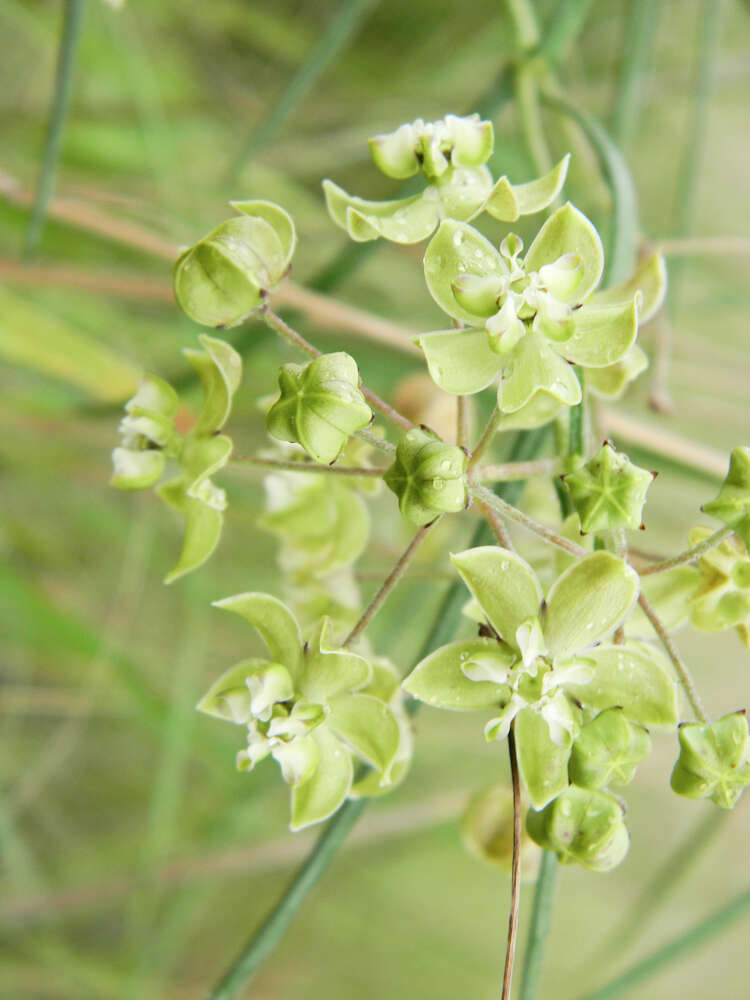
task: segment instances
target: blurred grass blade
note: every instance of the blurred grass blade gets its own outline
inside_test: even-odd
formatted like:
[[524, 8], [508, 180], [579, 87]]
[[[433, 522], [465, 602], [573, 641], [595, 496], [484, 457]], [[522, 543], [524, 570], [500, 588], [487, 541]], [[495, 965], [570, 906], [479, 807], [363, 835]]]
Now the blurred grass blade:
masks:
[[631, 0], [628, 13], [616, 102], [613, 114], [611, 130], [614, 142], [621, 147], [625, 147], [632, 141], [637, 129], [643, 105], [645, 79], [654, 36], [661, 9], [661, 0]]
[[71, 384], [98, 401], [121, 402], [135, 391], [138, 379], [138, 369], [86, 333], [9, 290], [0, 288], [0, 355], [4, 360]]
[[567, 49], [578, 36], [582, 29], [592, 4], [592, 0], [558, 0], [555, 10], [543, 32], [543, 37], [536, 53], [552, 64], [557, 63], [564, 55]]
[[528, 933], [519, 998], [519, 1000], [534, 1000], [542, 966], [544, 947], [549, 929], [551, 910], [554, 893], [558, 863], [556, 853], [544, 850], [542, 854], [541, 864], [536, 884], [530, 925]]
[[28, 257], [34, 256], [41, 238], [48, 206], [52, 193], [64, 127], [70, 101], [73, 73], [83, 14], [84, 0], [65, 0], [62, 33], [59, 47], [55, 83], [55, 88], [46, 137], [41, 169], [25, 240], [25, 252]]
[[700, 947], [706, 945], [708, 941], [750, 913], [750, 888], [700, 923], [672, 940], [617, 978], [600, 989], [586, 995], [580, 1000], [611, 1000], [624, 995], [670, 965], [685, 953], [693, 953]]
[[609, 233], [609, 244], [605, 259], [603, 288], [624, 281], [631, 273], [635, 262], [639, 231], [637, 196], [630, 171], [622, 154], [602, 126], [583, 109], [564, 98], [546, 94], [543, 99], [544, 103], [558, 110], [576, 122], [585, 134], [597, 155], [612, 198], [612, 222]]
[[242, 152], [230, 169], [227, 178], [229, 182], [236, 180], [244, 167], [276, 134], [287, 119], [308, 94], [322, 74], [334, 60], [365, 17], [379, 0], [343, 0], [324, 34], [312, 50], [266, 118], [250, 138]]

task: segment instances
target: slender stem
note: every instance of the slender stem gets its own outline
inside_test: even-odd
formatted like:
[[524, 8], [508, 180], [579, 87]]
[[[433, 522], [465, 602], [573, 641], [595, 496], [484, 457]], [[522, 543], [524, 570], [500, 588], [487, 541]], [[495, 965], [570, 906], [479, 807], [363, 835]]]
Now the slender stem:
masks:
[[[636, 937], [641, 936], [656, 911], [662, 907], [669, 896], [682, 882], [683, 878], [706, 848], [723, 828], [730, 814], [726, 811], [708, 805], [707, 811], [680, 842], [675, 850], [664, 860], [659, 862], [654, 876], [634, 904], [616, 925], [600, 948], [598, 953], [604, 958], [616, 953], [621, 955]], [[591, 964], [588, 958], [587, 967]]]
[[644, 85], [653, 40], [661, 6], [660, 0], [631, 0], [628, 14], [618, 86], [618, 92], [611, 126], [613, 139], [621, 147], [628, 145], [636, 134], [643, 103]]
[[247, 465], [264, 469], [277, 469], [298, 472], [305, 472], [321, 474], [334, 474], [355, 477], [368, 476], [381, 477], [384, 471], [382, 468], [341, 466], [334, 464], [330, 465], [308, 462], [279, 460], [254, 456], [235, 456], [230, 460], [230, 464]]
[[373, 447], [390, 454], [396, 452], [396, 446], [391, 442], [379, 436], [369, 429], [365, 428], [355, 432], [353, 436], [368, 443]]
[[513, 796], [513, 837], [511, 894], [506, 951], [501, 1000], [510, 1000], [517, 938], [520, 901], [521, 873], [521, 850], [522, 828], [520, 777], [515, 741], [514, 728], [512, 724], [508, 736], [508, 745]]
[[84, 4], [84, 0], [65, 0], [62, 34], [58, 54], [54, 95], [46, 137], [41, 169], [25, 239], [25, 255], [32, 258], [38, 248], [53, 190], [55, 174], [59, 157], [64, 126], [69, 106], [72, 89], [72, 81], [78, 43], [81, 31]]
[[227, 174], [227, 181], [235, 181], [246, 164], [261, 151], [313, 88], [321, 75], [341, 51], [378, 0], [343, 0], [333, 16], [327, 28], [290, 81], [279, 99], [257, 129], [252, 133], [243, 150]]
[[467, 447], [469, 435], [469, 414], [468, 397], [464, 395], [460, 395], [456, 397], [457, 401], [456, 428], [456, 442], [459, 447]]
[[502, 521], [498, 515], [486, 504], [480, 502], [479, 505], [481, 507], [483, 515], [490, 526], [499, 545], [504, 548], [512, 551], [513, 547], [512, 542]]
[[476, 471], [474, 476], [475, 480], [484, 481], [504, 481], [523, 480], [538, 475], [552, 475], [560, 469], [560, 460], [553, 458], [547, 458], [523, 462], [512, 462], [483, 466]]
[[582, 29], [593, 0], [558, 0], [558, 4], [546, 28], [537, 53], [551, 63], [557, 63], [568, 48], [575, 40]]
[[411, 560], [433, 526], [439, 522], [440, 516], [436, 520], [420, 527], [390, 573], [344, 641], [341, 645], [347, 646], [354, 642], [368, 626], [378, 612], [389, 595], [396, 586], [406, 570]]
[[[613, 534], [615, 554], [624, 561], [628, 561], [628, 546], [626, 534], [624, 528], [621, 527], [614, 530]], [[621, 624], [615, 631], [613, 641], [615, 645], [622, 645], [625, 641], [625, 635], [624, 624]]]
[[645, 576], [667, 571], [696, 560], [719, 545], [733, 533], [733, 528], [729, 526], [723, 526], [702, 542], [673, 557], [655, 563], [641, 570], [639, 576]]
[[641, 593], [638, 599], [639, 604], [646, 615], [669, 656], [697, 719], [705, 723], [709, 723], [709, 718], [706, 713], [690, 672], [675, 645], [652, 606], [645, 596]]
[[541, 862], [536, 884], [522, 976], [519, 1000], [534, 1000], [538, 981], [542, 966], [544, 947], [548, 933], [558, 865], [557, 855], [553, 852], [545, 850], [542, 854]]
[[673, 939], [613, 981], [592, 993], [587, 994], [582, 1000], [612, 1000], [625, 994], [636, 995], [632, 992], [637, 985], [646, 981], [684, 954], [692, 957], [698, 948], [740, 919], [750, 912], [750, 888], [746, 890], [698, 924]]
[[495, 494], [481, 486], [474, 485], [471, 490], [473, 496], [480, 502], [497, 511], [500, 515], [516, 522], [550, 543], [577, 557], [582, 557], [589, 554], [586, 549], [530, 517]]
[[[569, 419], [568, 455], [585, 455], [584, 427], [585, 423], [584, 405], [584, 399], [582, 394], [581, 402], [577, 405], [570, 408]], [[575, 365], [574, 370], [583, 390], [583, 372], [580, 366]]]
[[480, 438], [472, 452], [468, 465], [468, 471], [471, 472], [490, 444], [497, 430], [502, 414], [496, 405]]
[[364, 809], [367, 799], [347, 801], [329, 822], [305, 861], [294, 875], [282, 897], [233, 964], [208, 996], [207, 1000], [233, 1000], [246, 983], [274, 950], [293, 920], [297, 912], [311, 890], [320, 879]]
[[[319, 357], [322, 353], [291, 327], [267, 306], [263, 306], [258, 312], [270, 327], [289, 343], [313, 359]], [[411, 430], [415, 425], [363, 384], [359, 388], [369, 402], [385, 416], [404, 430]]]

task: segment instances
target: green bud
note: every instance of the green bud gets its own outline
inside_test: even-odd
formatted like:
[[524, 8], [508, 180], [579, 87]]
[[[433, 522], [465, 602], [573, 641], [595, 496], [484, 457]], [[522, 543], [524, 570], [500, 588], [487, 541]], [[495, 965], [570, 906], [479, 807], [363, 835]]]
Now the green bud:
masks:
[[[703, 555], [698, 563], [699, 580], [697, 588], [691, 600], [691, 623], [695, 628], [705, 631], [719, 631], [736, 626], [744, 644], [750, 646], [750, 557], [744, 543], [734, 534]], [[710, 536], [710, 529], [697, 527], [690, 532], [690, 543], [695, 546]]]
[[540, 812], [528, 811], [526, 825], [530, 836], [539, 846], [556, 852], [560, 861], [567, 864], [576, 862], [593, 871], [610, 871], [623, 860], [629, 848], [629, 835], [624, 820], [623, 810], [618, 800], [608, 793], [598, 790], [580, 788], [574, 785], [565, 790]]
[[750, 553], [750, 447], [736, 447], [731, 454], [729, 471], [716, 498], [702, 507], [703, 511], [731, 526], [742, 539]]
[[709, 798], [720, 807], [727, 809], [733, 808], [746, 785], [750, 784], [750, 750], [746, 715], [744, 711], [730, 714], [712, 724], [683, 724], [679, 730], [680, 755], [671, 775], [671, 787], [679, 795], [692, 799]]
[[[488, 864], [506, 873], [511, 873], [513, 846], [513, 793], [507, 786], [497, 785], [486, 789], [471, 799], [462, 818], [460, 830], [463, 843], [470, 852]], [[522, 877], [528, 880], [536, 878], [541, 856], [540, 848], [530, 839], [528, 832], [523, 830], [521, 845], [521, 867]]]
[[477, 114], [464, 117], [449, 115], [443, 120], [427, 123], [421, 119], [401, 126], [392, 133], [378, 135], [369, 140], [371, 154], [377, 167], [388, 176], [399, 179], [405, 179], [414, 175], [421, 169], [427, 179], [434, 180], [446, 173], [451, 166], [469, 168], [478, 167], [489, 159], [494, 146], [493, 124], [488, 121], [481, 121]]
[[602, 712], [582, 728], [574, 743], [569, 764], [569, 773], [571, 781], [578, 786], [588, 788], [602, 788], [609, 785], [627, 785], [634, 777], [638, 763], [647, 757], [651, 750], [651, 741], [647, 731], [642, 727], [629, 722], [620, 708], [613, 708]]
[[610, 444], [606, 443], [595, 456], [575, 471], [562, 477], [565, 486], [580, 517], [582, 531], [587, 533], [622, 528], [638, 529], [642, 522], [642, 512], [647, 491], [655, 475], [633, 464], [626, 455], [617, 453]]
[[397, 446], [396, 459], [384, 475], [385, 484], [398, 496], [400, 512], [411, 522], [418, 525], [427, 524], [441, 514], [458, 512], [466, 507], [468, 502], [468, 492], [466, 480], [466, 454], [461, 448], [444, 443], [435, 433], [423, 428], [415, 428], [404, 435]]
[[280, 396], [268, 412], [266, 422], [269, 433], [279, 440], [299, 443], [315, 461], [326, 464], [335, 461], [351, 434], [368, 425], [372, 418], [372, 413], [359, 388], [359, 374], [355, 360], [343, 351], [319, 357], [305, 366], [287, 364], [281, 368], [279, 379]]
[[265, 295], [275, 287], [287, 272], [296, 240], [293, 222], [284, 210], [269, 202], [255, 201], [232, 204], [243, 215], [227, 220], [193, 246], [181, 253], [174, 266], [173, 283], [176, 301], [189, 317], [201, 325], [224, 328], [234, 325], [262, 304]]

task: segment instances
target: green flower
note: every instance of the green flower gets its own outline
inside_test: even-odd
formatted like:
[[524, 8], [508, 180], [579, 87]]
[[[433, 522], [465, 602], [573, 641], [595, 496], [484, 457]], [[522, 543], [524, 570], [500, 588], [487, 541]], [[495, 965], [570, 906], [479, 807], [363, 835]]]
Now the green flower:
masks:
[[265, 297], [287, 274], [296, 243], [295, 227], [290, 217], [281, 207], [271, 202], [256, 200], [229, 203], [240, 215], [224, 222], [198, 242], [181, 253], [174, 265], [173, 282], [175, 299], [184, 312], [197, 323], [207, 326], [223, 328], [234, 326], [263, 303]]
[[398, 443], [395, 460], [383, 477], [386, 484], [398, 498], [401, 514], [414, 524], [421, 525], [427, 524], [443, 513], [454, 513], [466, 508], [469, 498], [466, 476], [467, 457], [462, 448], [444, 443], [437, 435], [425, 428], [415, 428], [406, 433]]
[[187, 349], [183, 352], [197, 372], [201, 383], [203, 401], [194, 426], [186, 435], [180, 435], [174, 428], [174, 419], [179, 406], [178, 396], [166, 382], [154, 376], [145, 376], [134, 398], [126, 404], [126, 416], [121, 423], [122, 445], [113, 451], [114, 474], [110, 484], [122, 489], [138, 489], [156, 486], [165, 471], [168, 459], [176, 460], [179, 474], [156, 488], [159, 496], [185, 519], [185, 532], [180, 558], [164, 580], [170, 583], [204, 563], [214, 551], [220, 538], [226, 501], [225, 492], [214, 485], [210, 477], [226, 465], [233, 447], [231, 439], [219, 433], [229, 417], [233, 396], [239, 385], [242, 371], [241, 358], [234, 349], [223, 341], [204, 335], [199, 338], [203, 351]]
[[750, 447], [736, 447], [731, 454], [729, 471], [716, 498], [702, 507], [703, 511], [731, 526], [744, 542], [747, 550], [750, 551]]
[[369, 143], [374, 162], [388, 176], [402, 180], [422, 173], [428, 185], [420, 194], [393, 201], [370, 201], [349, 195], [329, 179], [322, 182], [328, 209], [334, 222], [356, 241], [368, 241], [381, 237], [397, 243], [417, 243], [429, 237], [443, 218], [469, 220], [485, 211], [502, 221], [515, 222], [520, 216], [537, 212], [552, 203], [561, 189], [566, 176], [569, 156], [564, 157], [546, 176], [525, 184], [513, 185], [504, 176], [495, 183], [485, 164], [492, 152], [494, 144], [492, 124], [475, 115], [464, 117], [449, 115], [443, 120], [427, 123], [420, 119], [400, 127], [392, 133], [375, 136]]
[[561, 477], [576, 510], [580, 516], [582, 532], [598, 532], [623, 528], [639, 529], [642, 522], [642, 513], [647, 491], [653, 480], [654, 474], [633, 464], [626, 455], [617, 453], [609, 443], [605, 443], [596, 455], [573, 471]]
[[545, 849], [554, 851], [563, 864], [577, 863], [590, 870], [602, 872], [611, 870], [623, 860], [629, 848], [629, 835], [624, 820], [623, 808], [615, 797], [603, 791], [569, 786], [541, 812], [529, 811], [526, 822], [527, 830], [534, 841]]
[[359, 374], [355, 360], [343, 351], [321, 356], [304, 366], [289, 363], [281, 367], [279, 378], [280, 395], [267, 414], [266, 423], [269, 434], [280, 440], [299, 443], [314, 461], [327, 464], [336, 460], [351, 434], [369, 424], [372, 419], [372, 413], [359, 388]]
[[746, 715], [743, 711], [730, 714], [712, 724], [695, 723], [682, 725], [679, 730], [680, 755], [671, 775], [671, 787], [679, 795], [692, 799], [709, 798], [716, 804], [725, 809], [732, 809], [750, 780], [750, 745]]
[[330, 644], [328, 621], [323, 618], [309, 642], [303, 643], [298, 624], [286, 606], [269, 594], [246, 593], [217, 602], [217, 606], [240, 615], [256, 628], [268, 649], [269, 659], [248, 659], [231, 668], [212, 686], [197, 707], [201, 712], [247, 727], [247, 746], [236, 757], [239, 770], [251, 770], [269, 755], [279, 763], [283, 778], [292, 788], [291, 829], [296, 830], [321, 821], [335, 812], [353, 790], [355, 757], [377, 770], [378, 787], [391, 785], [391, 771], [400, 749], [401, 729], [386, 701], [373, 692], [374, 669], [365, 658]]
[[453, 394], [471, 394], [486, 388], [500, 376], [497, 403], [509, 426], [534, 426], [548, 421], [562, 405], [575, 406], [581, 401], [581, 386], [571, 365], [605, 369], [625, 357], [637, 337], [639, 292], [616, 304], [587, 302], [601, 279], [604, 254], [598, 234], [587, 218], [569, 203], [556, 211], [543, 225], [523, 259], [521, 239], [512, 234], [503, 239], [499, 250], [468, 224], [451, 220], [443, 222], [427, 249], [424, 261], [426, 282], [433, 298], [448, 315], [467, 325], [466, 329], [435, 332], [418, 337], [432, 377], [441, 388]]
[[677, 688], [667, 665], [654, 648], [635, 643], [615, 645], [605, 641], [628, 614], [638, 595], [638, 576], [625, 562], [602, 550], [585, 557], [564, 571], [543, 600], [542, 589], [531, 567], [514, 553], [495, 547], [481, 547], [452, 556], [453, 562], [483, 612], [490, 636], [450, 643], [421, 661], [403, 683], [407, 693], [435, 707], [460, 711], [491, 710], [495, 713], [484, 729], [487, 740], [505, 739], [513, 722], [521, 776], [533, 805], [540, 809], [567, 787], [571, 747], [581, 728], [581, 706], [600, 711], [619, 705], [626, 720], [644, 725], [671, 726], [677, 722]]
[[[696, 589], [690, 601], [690, 621], [695, 628], [705, 631], [718, 631], [735, 627], [745, 645], [750, 646], [750, 558], [743, 542], [737, 536], [730, 536], [718, 546], [703, 555], [698, 563], [699, 578]], [[711, 535], [710, 529], [696, 526], [690, 534], [690, 546], [697, 545]]]
[[167, 455], [173, 452], [178, 438], [173, 424], [179, 408], [179, 399], [176, 392], [167, 382], [154, 375], [145, 375], [140, 380], [136, 394], [125, 404], [126, 415], [120, 423], [121, 445], [112, 451], [113, 474], [109, 484], [121, 489], [135, 490], [153, 487], [159, 480], [165, 469]]

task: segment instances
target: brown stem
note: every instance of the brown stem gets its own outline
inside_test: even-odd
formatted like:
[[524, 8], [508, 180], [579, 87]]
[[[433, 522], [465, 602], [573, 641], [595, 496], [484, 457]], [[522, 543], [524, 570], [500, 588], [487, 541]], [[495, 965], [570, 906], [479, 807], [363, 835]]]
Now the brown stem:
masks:
[[456, 397], [457, 403], [457, 413], [456, 442], [459, 447], [467, 447], [469, 434], [469, 416], [468, 397], [464, 395], [460, 395]]
[[375, 595], [357, 623], [343, 642], [342, 646], [346, 647], [356, 640], [371, 622], [382, 606], [386, 599], [402, 577], [414, 555], [429, 531], [440, 519], [439, 516], [435, 521], [420, 527], [401, 556], [391, 572]]
[[646, 615], [669, 656], [697, 719], [707, 724], [710, 720], [704, 708], [691, 674], [687, 666], [654, 609], [642, 592], [637, 601]]
[[513, 551], [512, 542], [499, 516], [487, 505], [483, 503], [479, 503], [483, 515], [492, 529], [497, 541], [500, 546], [509, 550]]
[[335, 474], [354, 477], [367, 476], [381, 477], [385, 470], [380, 468], [340, 466], [335, 464], [329, 465], [309, 462], [280, 460], [253, 456], [244, 456], [236, 455], [230, 460], [230, 464], [248, 465], [262, 469], [274, 469], [322, 474]]
[[505, 961], [501, 1000], [510, 1000], [518, 927], [521, 878], [521, 847], [522, 829], [520, 780], [513, 723], [508, 734], [508, 742], [513, 798], [513, 842], [511, 896]]

